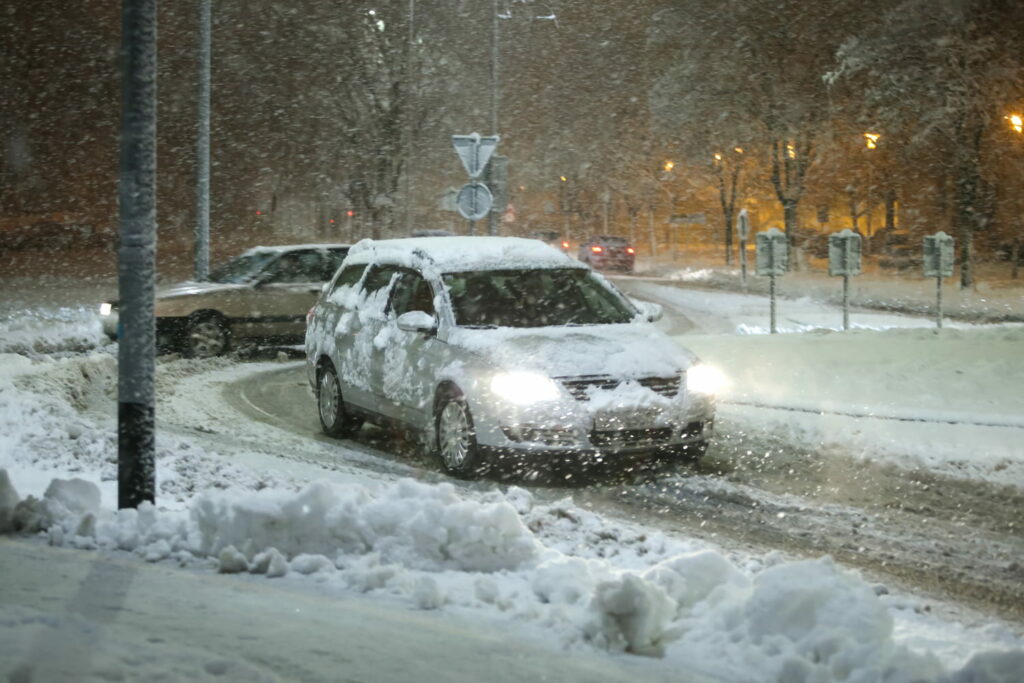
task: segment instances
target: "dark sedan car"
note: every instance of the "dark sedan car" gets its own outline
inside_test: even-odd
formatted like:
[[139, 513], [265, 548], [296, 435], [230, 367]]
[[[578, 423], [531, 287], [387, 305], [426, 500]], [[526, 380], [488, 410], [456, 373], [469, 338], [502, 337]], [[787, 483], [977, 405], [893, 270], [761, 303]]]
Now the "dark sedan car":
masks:
[[633, 272], [635, 261], [635, 250], [625, 238], [616, 236], [595, 236], [581, 242], [578, 259], [595, 269], [604, 270], [619, 270], [627, 272]]

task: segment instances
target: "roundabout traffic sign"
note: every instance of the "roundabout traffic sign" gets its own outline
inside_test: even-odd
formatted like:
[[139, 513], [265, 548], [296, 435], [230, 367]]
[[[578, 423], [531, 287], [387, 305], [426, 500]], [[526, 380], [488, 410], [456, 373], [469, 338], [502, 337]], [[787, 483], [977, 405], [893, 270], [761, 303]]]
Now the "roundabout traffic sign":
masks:
[[493, 204], [493, 197], [487, 186], [478, 182], [470, 182], [461, 188], [456, 198], [456, 206], [460, 214], [466, 219], [475, 221], [486, 217], [490, 211]]

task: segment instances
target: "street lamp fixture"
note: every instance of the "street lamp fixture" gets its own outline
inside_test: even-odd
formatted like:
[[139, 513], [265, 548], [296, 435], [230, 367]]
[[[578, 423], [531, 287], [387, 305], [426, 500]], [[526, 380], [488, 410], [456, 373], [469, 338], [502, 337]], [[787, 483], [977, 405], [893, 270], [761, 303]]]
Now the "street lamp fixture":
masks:
[[561, 175], [560, 178], [561, 182], [567, 182], [567, 177], [563, 175]]
[[714, 159], [716, 163], [722, 161], [722, 156], [719, 152], [714, 154]]
[[872, 150], [876, 149], [878, 141], [880, 138], [880, 134], [868, 132], [864, 133], [865, 142], [867, 149]]
[[795, 159], [797, 155], [795, 145], [792, 143], [787, 143], [786, 146], [787, 156], [791, 159]]
[[1011, 126], [1015, 132], [1020, 133], [1024, 133], [1024, 120], [1020, 114], [1013, 114], [1005, 118], [1009, 120]]
[[673, 161], [669, 160], [667, 160], [663, 163], [663, 167], [664, 171], [668, 172], [672, 171], [675, 165]]

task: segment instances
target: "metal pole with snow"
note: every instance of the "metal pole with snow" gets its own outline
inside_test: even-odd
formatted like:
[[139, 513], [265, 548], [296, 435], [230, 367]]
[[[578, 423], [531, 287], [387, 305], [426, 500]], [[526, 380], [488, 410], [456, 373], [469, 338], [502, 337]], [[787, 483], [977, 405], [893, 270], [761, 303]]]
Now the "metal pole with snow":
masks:
[[737, 216], [736, 227], [739, 238], [741, 273], [741, 281], [745, 292], [747, 284], [747, 258], [746, 247], [750, 229], [749, 215], [747, 209], [742, 209]]
[[923, 236], [923, 265], [924, 277], [936, 277], [936, 319], [937, 329], [941, 329], [943, 325], [942, 296], [942, 278], [952, 276], [954, 260], [954, 238], [941, 231], [933, 235]]
[[849, 317], [850, 300], [849, 293], [850, 277], [861, 273], [862, 250], [861, 236], [853, 231], [848, 229], [829, 235], [829, 276], [843, 276], [843, 329], [848, 331], [850, 326]]
[[772, 228], [767, 231], [761, 232], [756, 235], [756, 254], [757, 274], [761, 276], [768, 276], [770, 280], [770, 332], [773, 334], [777, 333], [776, 317], [776, 277], [788, 271], [788, 246], [785, 234], [777, 228]]
[[121, 61], [122, 75], [119, 204], [120, 242], [118, 257], [120, 311], [118, 401], [118, 508], [134, 508], [146, 501], [155, 502], [154, 428], [155, 424], [154, 395], [155, 363], [154, 283], [155, 247], [156, 128], [156, 0], [123, 0]]
[[210, 216], [210, 121], [211, 111], [210, 100], [211, 78], [211, 0], [200, 0], [199, 14], [198, 87], [197, 156], [197, 180], [194, 279], [198, 281], [205, 281], [209, 274]]

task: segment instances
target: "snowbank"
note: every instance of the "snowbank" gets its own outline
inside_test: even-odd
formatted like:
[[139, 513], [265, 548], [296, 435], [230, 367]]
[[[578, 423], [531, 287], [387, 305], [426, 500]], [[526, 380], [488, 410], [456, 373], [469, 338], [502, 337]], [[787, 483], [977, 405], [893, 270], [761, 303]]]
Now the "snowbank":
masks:
[[405, 480], [376, 493], [355, 485], [312, 484], [300, 492], [207, 493], [195, 499], [187, 510], [162, 510], [147, 504], [136, 510], [105, 510], [98, 487], [81, 479], [54, 479], [42, 497], [19, 500], [4, 471], [0, 470], [0, 519], [12, 520], [15, 531], [45, 533], [52, 545], [133, 552], [150, 563], [171, 558], [184, 565], [209, 563], [223, 572], [249, 572], [274, 577], [308, 575], [341, 589], [403, 594], [418, 609], [453, 607], [504, 612], [555, 630], [567, 646], [589, 644], [606, 650], [684, 659], [712, 676], [733, 680], [1010, 682], [1024, 667], [1024, 651], [980, 655], [949, 678], [936, 656], [912, 652], [894, 642], [892, 617], [871, 586], [827, 559], [779, 564], [753, 573], [741, 570], [720, 553], [708, 549], [669, 556], [644, 570], [618, 568], [607, 560], [571, 556], [543, 545], [528, 526], [549, 515], [551, 508], [536, 509], [528, 493], [514, 489], [508, 496], [494, 492], [477, 501], [459, 496], [450, 484], [427, 485]]
[[730, 379], [727, 391], [719, 396], [719, 417], [732, 433], [778, 434], [783, 442], [824, 449], [831, 444], [853, 445], [853, 451], [879, 456], [909, 468], [922, 467], [960, 478], [976, 478], [1024, 488], [1024, 462], [1021, 445], [1024, 429], [1024, 363], [1020, 363], [1020, 350], [1024, 344], [1024, 325], [1006, 325], [943, 330], [941, 334], [925, 329], [856, 330], [844, 333], [820, 331], [815, 334], [755, 336], [685, 335], [678, 338], [706, 361], [722, 369]]

